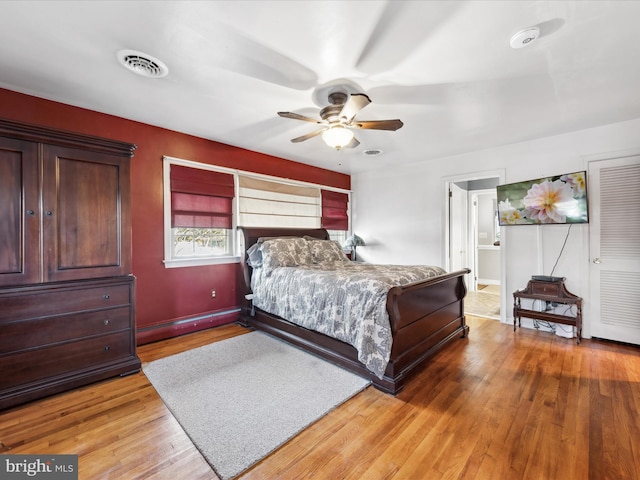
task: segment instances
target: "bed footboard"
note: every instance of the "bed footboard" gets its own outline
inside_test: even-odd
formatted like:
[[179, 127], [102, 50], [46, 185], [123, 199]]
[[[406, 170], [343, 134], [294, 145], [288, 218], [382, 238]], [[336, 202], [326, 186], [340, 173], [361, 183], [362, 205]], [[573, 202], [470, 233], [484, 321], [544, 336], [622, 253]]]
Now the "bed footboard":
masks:
[[403, 387], [405, 376], [446, 345], [457, 338], [467, 336], [469, 331], [464, 314], [464, 298], [467, 291], [463, 277], [471, 270], [464, 269], [455, 272], [401, 287], [395, 287], [388, 293], [387, 304], [393, 338], [393, 343], [390, 360], [385, 374], [393, 379], [394, 391], [398, 391]]

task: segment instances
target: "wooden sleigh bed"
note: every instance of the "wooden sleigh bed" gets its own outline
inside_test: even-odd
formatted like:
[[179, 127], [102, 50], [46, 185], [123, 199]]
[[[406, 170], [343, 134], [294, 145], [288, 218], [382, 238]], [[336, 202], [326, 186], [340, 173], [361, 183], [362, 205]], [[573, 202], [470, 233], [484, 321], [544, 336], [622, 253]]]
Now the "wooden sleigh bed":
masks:
[[253, 270], [248, 261], [246, 251], [260, 239], [279, 237], [311, 237], [328, 241], [329, 237], [326, 229], [238, 228], [243, 235], [245, 252], [242, 256], [243, 284], [240, 289], [242, 294], [242, 310], [238, 321], [243, 326], [266, 332], [330, 361], [364, 377], [369, 378], [375, 387], [385, 392], [395, 395], [403, 388], [410, 373], [425, 363], [428, 359], [445, 346], [468, 334], [469, 329], [465, 321], [463, 303], [466, 292], [464, 276], [471, 271], [467, 269], [441, 275], [425, 280], [391, 288], [388, 294], [386, 304], [391, 329], [392, 343], [390, 358], [382, 378], [378, 378], [359, 361], [356, 349], [347, 343], [297, 325], [277, 316], [254, 307], [251, 302], [251, 278]]

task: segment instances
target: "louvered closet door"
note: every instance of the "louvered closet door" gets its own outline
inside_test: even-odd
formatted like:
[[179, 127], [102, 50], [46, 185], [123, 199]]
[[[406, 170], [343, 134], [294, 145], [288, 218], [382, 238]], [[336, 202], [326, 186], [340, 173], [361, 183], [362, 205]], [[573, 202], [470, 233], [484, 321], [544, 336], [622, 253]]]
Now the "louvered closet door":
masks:
[[640, 155], [590, 162], [589, 167], [590, 224], [590, 290], [591, 334], [595, 337], [636, 344], [640, 344]]

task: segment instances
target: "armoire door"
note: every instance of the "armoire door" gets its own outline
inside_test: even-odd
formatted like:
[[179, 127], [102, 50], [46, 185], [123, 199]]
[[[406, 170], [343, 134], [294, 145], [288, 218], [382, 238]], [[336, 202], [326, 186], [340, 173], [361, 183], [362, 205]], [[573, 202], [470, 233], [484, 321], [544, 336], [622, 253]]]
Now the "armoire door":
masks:
[[640, 213], [640, 156], [628, 156], [589, 162], [590, 229], [590, 298], [591, 336], [640, 345]]
[[39, 205], [38, 156], [38, 144], [22, 140], [0, 137], [0, 286], [31, 284], [39, 282], [41, 277], [40, 264], [39, 233], [40, 211]]
[[125, 275], [130, 273], [130, 244], [129, 191], [129, 162], [126, 158], [107, 154], [57, 146], [45, 145], [43, 149], [43, 250], [44, 282]]

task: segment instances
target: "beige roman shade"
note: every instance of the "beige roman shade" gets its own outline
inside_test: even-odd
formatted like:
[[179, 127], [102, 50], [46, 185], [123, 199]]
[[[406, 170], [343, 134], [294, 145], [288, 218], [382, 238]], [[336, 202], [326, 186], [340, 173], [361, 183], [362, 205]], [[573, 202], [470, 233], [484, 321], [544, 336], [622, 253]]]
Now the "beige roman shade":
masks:
[[320, 226], [321, 211], [320, 204], [320, 188], [294, 185], [266, 180], [258, 178], [240, 175], [238, 179], [239, 183], [239, 202], [238, 225], [248, 227], [285, 227], [316, 228]]

